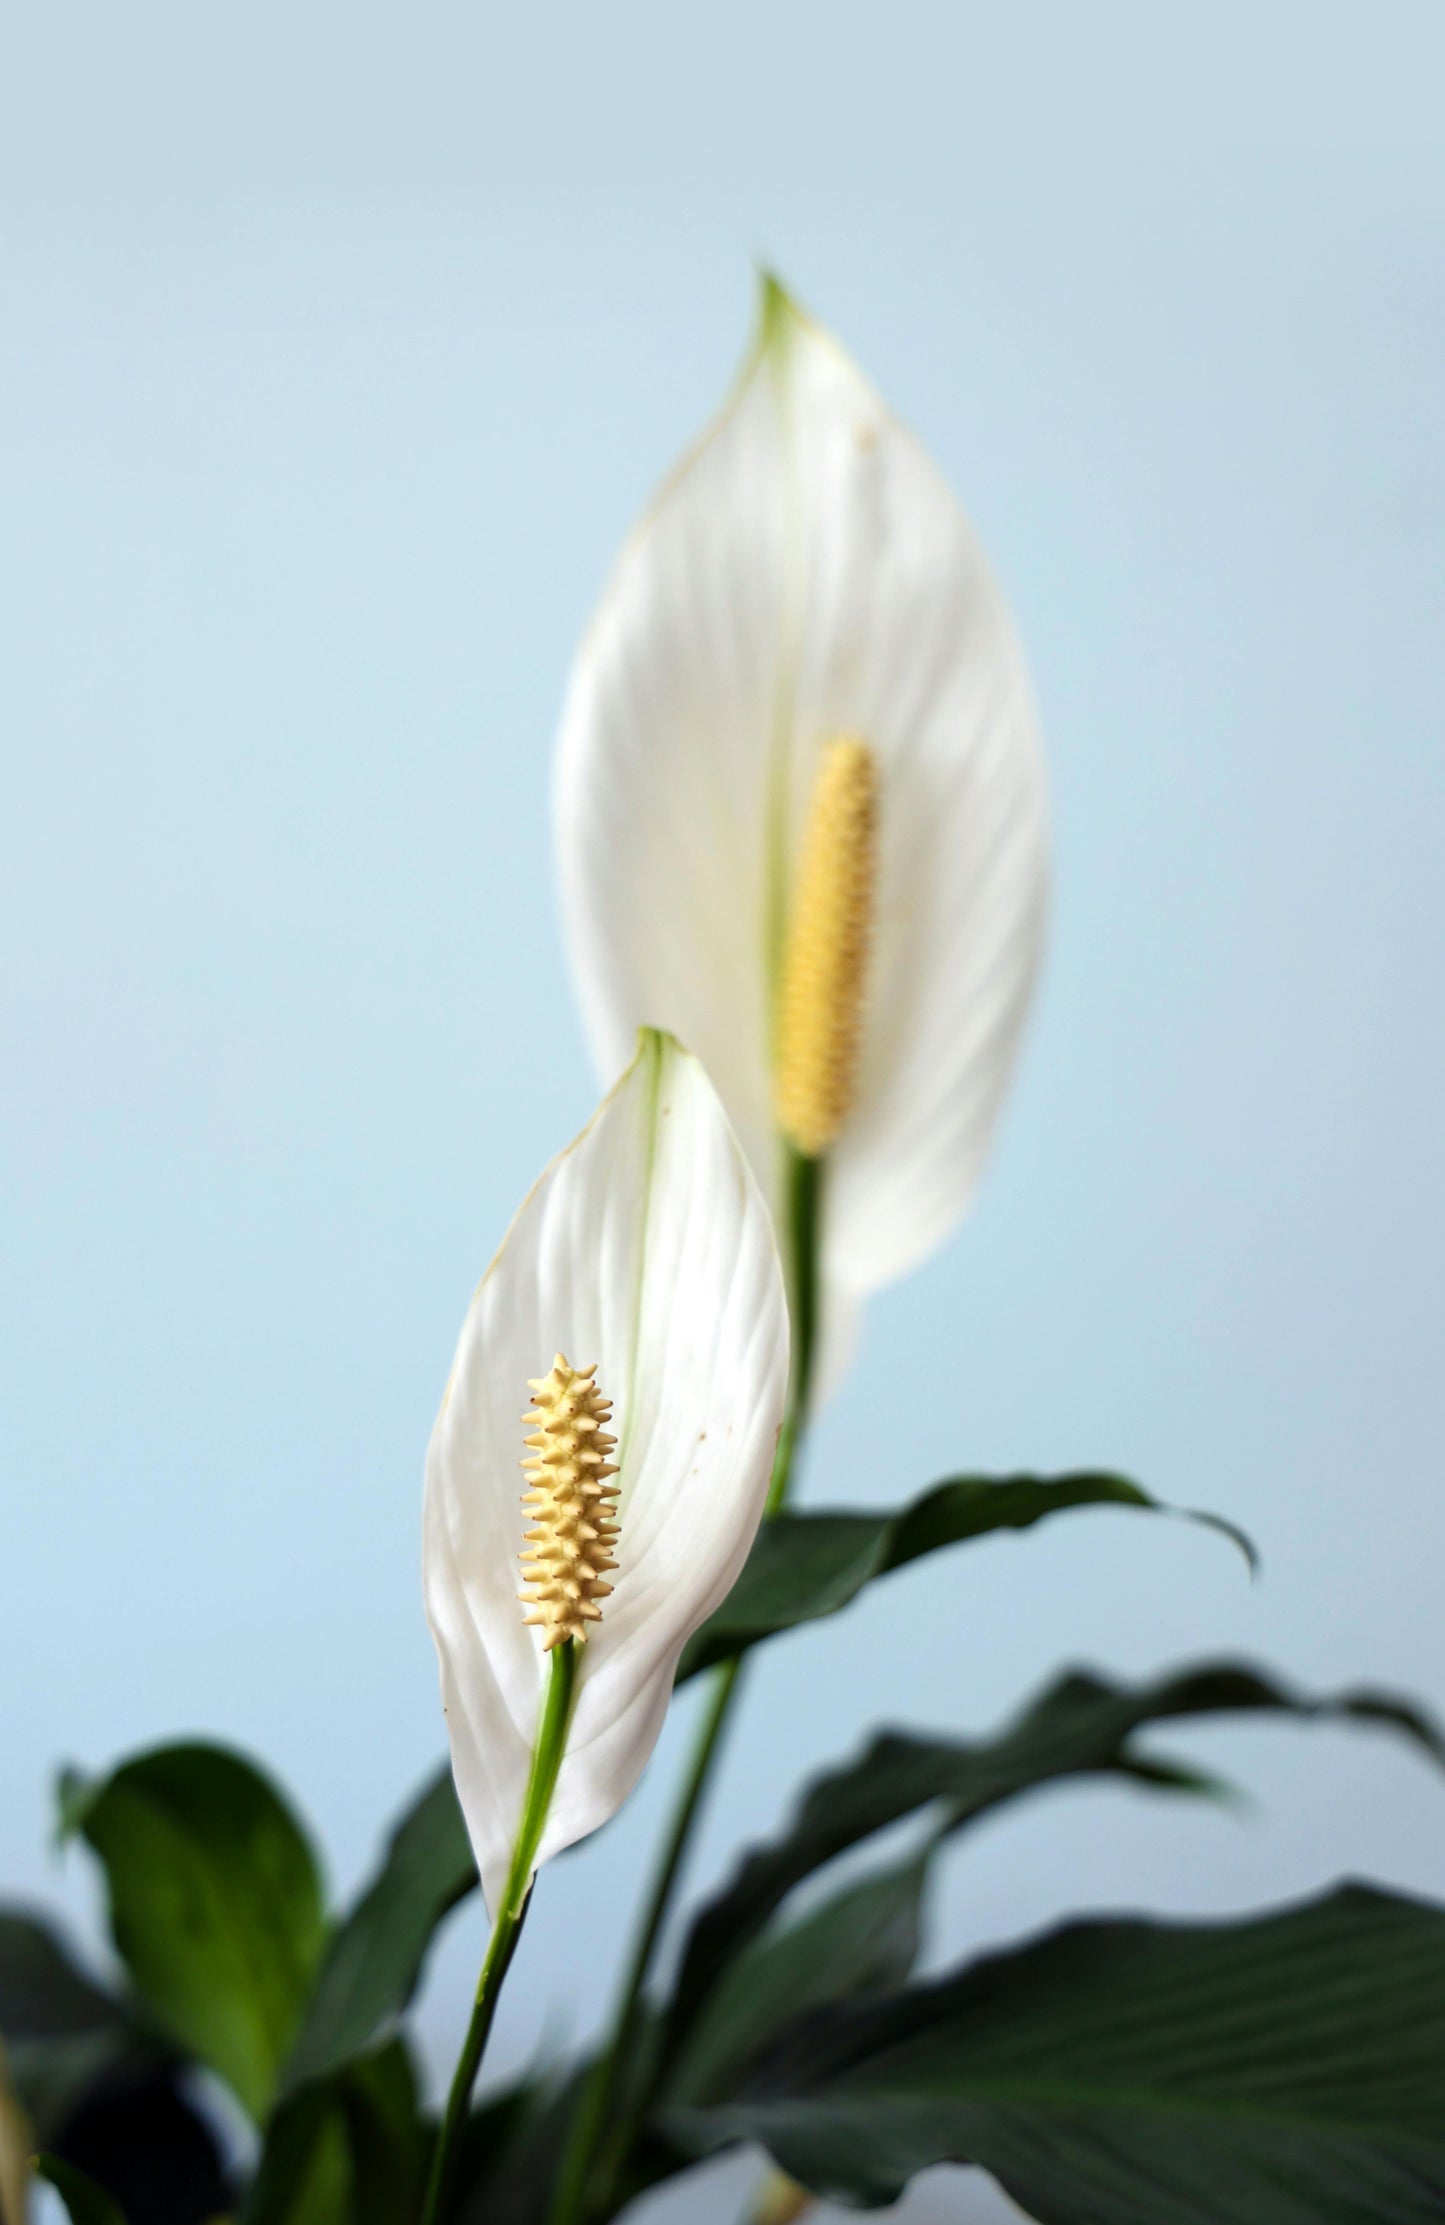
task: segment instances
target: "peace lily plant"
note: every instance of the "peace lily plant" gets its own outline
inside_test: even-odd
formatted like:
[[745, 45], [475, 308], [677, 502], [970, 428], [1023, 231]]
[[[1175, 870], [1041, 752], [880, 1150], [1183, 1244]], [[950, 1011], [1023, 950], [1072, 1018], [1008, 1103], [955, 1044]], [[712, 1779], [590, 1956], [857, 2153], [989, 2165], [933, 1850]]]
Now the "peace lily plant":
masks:
[[[426, 1460], [423, 1571], [451, 1753], [400, 1820], [362, 1894], [331, 1909], [307, 1832], [270, 1778], [230, 1748], [194, 1741], [148, 1749], [102, 1777], [62, 1773], [59, 1823], [100, 1861], [120, 1980], [89, 1970], [34, 1911], [0, 1910], [0, 2225], [22, 2225], [35, 2175], [86, 2225], [601, 2225], [712, 2155], [746, 2146], [768, 2158], [753, 2225], [782, 2225], [818, 2199], [878, 2208], [939, 2162], [984, 2168], [1042, 2225], [1422, 2225], [1445, 2218], [1445, 1907], [1361, 1884], [1238, 1921], [1076, 1920], [919, 1979], [926, 1886], [942, 1851], [976, 1822], [1047, 1784], [1099, 1779], [1185, 1799], [1217, 1797], [1220, 1783], [1148, 1733], [1220, 1714], [1326, 1717], [1392, 1730], [1438, 1763], [1445, 1747], [1418, 1708], [1375, 1692], [1308, 1697], [1262, 1669], [1216, 1660], [1134, 1683], [1089, 1670], [1058, 1676], [995, 1734], [889, 1733], [813, 1778], [793, 1812], [675, 1926], [693, 1828], [748, 1655], [922, 1556], [1085, 1506], [1163, 1512], [1139, 1485], [1110, 1472], [948, 1478], [899, 1507], [797, 1508], [789, 1498], [806, 1428], [846, 1358], [859, 1302], [938, 1244], [969, 1202], [1005, 1092], [1041, 950], [1048, 837], [1038, 736], [1018, 640], [976, 541], [941, 477], [837, 344], [766, 280], [756, 339], [728, 404], [631, 537], [579, 655], [565, 707], [555, 795], [566, 930], [607, 1097], [523, 1202], [469, 1308]], [[707, 1676], [694, 1744], [600, 2034], [498, 2082], [483, 2057], [541, 1867], [608, 1821], [645, 1768], [676, 1687]], [[436, 1930], [480, 1886], [490, 1927], [473, 2009], [444, 2099], [419, 2076], [407, 2017]], [[838, 1879], [831, 1865], [892, 1831], [889, 1859]]]

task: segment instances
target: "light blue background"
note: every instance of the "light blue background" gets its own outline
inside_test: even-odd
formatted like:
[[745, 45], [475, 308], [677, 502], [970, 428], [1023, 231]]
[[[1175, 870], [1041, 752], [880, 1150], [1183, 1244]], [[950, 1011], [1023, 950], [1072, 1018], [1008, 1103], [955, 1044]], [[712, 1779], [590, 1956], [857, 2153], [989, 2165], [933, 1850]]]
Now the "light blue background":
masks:
[[[1055, 771], [1059, 884], [1048, 978], [999, 1150], [967, 1232], [871, 1311], [860, 1363], [814, 1445], [808, 1499], [887, 1503], [955, 1466], [1122, 1464], [1174, 1500], [1222, 1507], [1259, 1536], [1267, 1572], [1252, 1590], [1230, 1550], [1185, 1526], [1089, 1515], [913, 1571], [758, 1665], [705, 1834], [699, 1880], [777, 1818], [793, 1780], [879, 1719], [986, 1727], [1066, 1657], [1137, 1673], [1208, 1650], [1247, 1648], [1322, 1686], [1367, 1677], [1444, 1698], [1442, 1425], [1442, 546], [1445, 542], [1445, 38], [1434, 6], [859, 6], [49, 8], [11, 17], [3, 75], [0, 356], [4, 1291], [0, 1316], [0, 1881], [94, 1919], [85, 1863], [48, 1854], [48, 1772], [181, 1732], [220, 1733], [268, 1756], [316, 1821], [337, 1885], [349, 1888], [442, 1740], [416, 1563], [421, 1456], [467, 1295], [519, 1196], [593, 1099], [553, 922], [546, 798], [551, 738], [570, 652], [623, 530], [729, 379], [751, 315], [750, 254], [765, 254], [842, 336], [944, 464], [990, 545], [1031, 647]], [[1343, 1869], [1445, 1890], [1445, 1787], [1387, 1741], [1262, 1729], [1187, 1742], [1260, 1788], [1245, 1820], [1072, 1791], [989, 1827], [949, 1865], [935, 1909], [941, 1957], [1087, 1904], [1223, 1910], [1312, 1889]], [[591, 2019], [679, 1754], [674, 1735], [606, 1839], [548, 1874], [503, 2012], [497, 2066]], [[455, 2046], [482, 1934], [473, 1914], [447, 1938], [424, 2007], [438, 2061]], [[918, 2211], [994, 2217], [993, 2198], [954, 2179], [924, 2187]]]

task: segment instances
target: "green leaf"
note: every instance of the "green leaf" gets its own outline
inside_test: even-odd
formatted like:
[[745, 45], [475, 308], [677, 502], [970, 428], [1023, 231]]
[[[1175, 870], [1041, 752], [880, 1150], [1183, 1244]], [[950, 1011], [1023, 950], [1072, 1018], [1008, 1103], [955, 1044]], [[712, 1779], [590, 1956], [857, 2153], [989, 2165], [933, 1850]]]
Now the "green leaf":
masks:
[[268, 2125], [261, 2160], [241, 2213], [245, 2225], [311, 2225], [335, 2219], [347, 2225], [402, 2225], [418, 2213], [433, 2138], [431, 2126], [423, 2116], [412, 2061], [400, 2038], [338, 2072], [306, 2084], [281, 2102]]
[[[944, 1481], [899, 1511], [784, 1512], [763, 1526], [733, 1591], [683, 1650], [677, 1682], [798, 1624], [830, 1616], [850, 1604], [865, 1584], [935, 1550], [999, 1531], [1025, 1529], [1054, 1514], [1088, 1506], [1111, 1506], [1176, 1515], [1127, 1478], [1103, 1472], [1082, 1472], [1049, 1479], [1024, 1475], [1001, 1479], [967, 1476]], [[1245, 1534], [1216, 1516], [1192, 1513], [1185, 1517], [1219, 1531], [1239, 1547], [1253, 1570], [1257, 1556]]]
[[305, 2225], [308, 2202], [320, 2201], [328, 2218], [349, 2192], [345, 2134], [333, 2081], [316, 2082], [279, 2102], [267, 2124], [260, 2159], [240, 2213], [244, 2225]]
[[675, 2098], [703, 2101], [731, 2090], [751, 2059], [774, 2041], [778, 2030], [808, 2010], [840, 2000], [897, 1988], [910, 1973], [920, 1947], [921, 1907], [932, 1843], [900, 1865], [874, 1874], [840, 1892], [793, 1923], [750, 1941], [723, 1975], [707, 2003], [682, 2058], [668, 2078], [668, 2090]]
[[1246, 1666], [1211, 1664], [1132, 1689], [1077, 1671], [1058, 1680], [996, 1739], [958, 1742], [883, 1734], [854, 1762], [813, 1782], [784, 1837], [749, 1853], [724, 1891], [701, 1909], [686, 1944], [667, 2023], [663, 2059], [670, 2060], [724, 1971], [803, 1879], [859, 1842], [926, 1807], [941, 1807], [940, 1835], [960, 1829], [987, 1811], [1053, 1781], [1084, 1775], [1107, 1774], [1170, 1783], [1178, 1771], [1131, 1751], [1131, 1739], [1145, 1724], [1213, 1714], [1263, 1711], [1382, 1724], [1403, 1732], [1438, 1760], [1445, 1760], [1440, 1735], [1422, 1715], [1399, 1700], [1363, 1691], [1324, 1700], [1310, 1699]]
[[116, 2203], [78, 2168], [47, 2152], [37, 2157], [35, 2167], [37, 2177], [53, 2186], [63, 2199], [72, 2225], [126, 2225], [124, 2214]]
[[344, 2115], [330, 2089], [314, 2088], [305, 2098], [306, 2106], [299, 2110], [288, 2104], [278, 2115], [277, 2123], [286, 2129], [282, 2141], [268, 2140], [265, 2159], [241, 2213], [245, 2225], [354, 2225], [352, 2162]]
[[400, 2014], [411, 1998], [435, 1930], [447, 1913], [477, 1885], [476, 1869], [448, 1767], [444, 1766], [425, 1788], [392, 1836], [378, 1875], [332, 1938], [282, 2080], [282, 2092], [294, 2092], [305, 2082], [337, 2070], [365, 2049], [384, 2025]]
[[41, 2143], [52, 2143], [86, 2097], [118, 2075], [138, 2076], [163, 2066], [166, 2052], [140, 2030], [128, 2008], [84, 1975], [49, 1924], [21, 1910], [0, 1911], [0, 2034], [7, 2044], [13, 2085]]
[[545, 2225], [553, 2180], [589, 2065], [579, 2065], [550, 2076], [526, 2078], [490, 2094], [472, 2109], [462, 2138], [452, 2200], [455, 2225]]
[[[550, 2225], [554, 2181], [584, 2087], [596, 2069], [596, 2058], [577, 2061], [541, 2078], [531, 2078], [488, 2098], [470, 2114], [454, 2189], [451, 2225]], [[694, 2159], [647, 2128], [636, 2141], [620, 2173], [612, 2215], [628, 2214], [631, 2204], [664, 2178], [691, 2167]], [[634, 2103], [641, 2109], [644, 2061], [650, 2062], [656, 2035], [647, 2026], [624, 2066], [616, 2104], [621, 2115], [630, 2116]]]
[[124, 2022], [122, 2005], [82, 1972], [47, 1921], [16, 1908], [0, 1911], [0, 2031], [13, 2041], [63, 2037]]
[[293, 2042], [320, 1959], [325, 1935], [320, 1881], [311, 1848], [289, 1808], [269, 1781], [237, 1754], [196, 1743], [156, 1749], [124, 1765], [103, 1781], [88, 1783], [70, 1772], [61, 1783], [63, 1828], [83, 1834], [106, 1869], [112, 1934], [141, 1996], [163, 2029], [226, 2080], [255, 2119], [265, 2116], [280, 2067]]
[[665, 2129], [698, 2156], [739, 2140], [761, 2141], [787, 2173], [823, 2197], [865, 2207], [891, 2203], [914, 2173], [940, 2161], [982, 2164], [1039, 2225], [1438, 2225], [1445, 2212], [1445, 1909], [1353, 1885], [1307, 1905], [1240, 1922], [1200, 1925], [1121, 1921], [1079, 1923], [877, 2004], [836, 2006], [797, 2023], [739, 2096], [717, 2109], [669, 2112]]
[[419, 2214], [431, 2152], [432, 2134], [422, 2119], [415, 2070], [405, 2044], [399, 2039], [350, 2069], [342, 2085], [341, 2104], [351, 2165], [355, 2225], [402, 2225]]

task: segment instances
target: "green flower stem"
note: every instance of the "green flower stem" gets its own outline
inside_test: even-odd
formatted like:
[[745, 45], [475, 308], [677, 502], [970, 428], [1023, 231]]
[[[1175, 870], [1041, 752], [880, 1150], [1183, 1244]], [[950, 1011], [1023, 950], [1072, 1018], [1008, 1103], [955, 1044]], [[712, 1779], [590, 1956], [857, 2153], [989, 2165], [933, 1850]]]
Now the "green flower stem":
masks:
[[625, 2160], [635, 2128], [629, 2113], [610, 2127], [619, 2079], [636, 2039], [642, 1989], [697, 1817], [704, 1785], [717, 1750], [743, 1660], [736, 1655], [715, 1670], [709, 1702], [648, 1903], [640, 1923], [607, 2042], [589, 2071], [572, 2119], [549, 2214], [550, 2225], [574, 2225], [591, 2212], [587, 2196], [595, 2162], [602, 2161], [602, 2174], [609, 2185]]
[[569, 1639], [552, 1650], [550, 1675], [522, 1819], [501, 1904], [497, 1911], [479, 1980], [472, 2016], [456, 2069], [433, 2155], [421, 2225], [439, 2225], [454, 2175], [458, 2146], [501, 1989], [517, 1945], [530, 1901], [535, 1858], [545, 1826], [565, 1748], [576, 1678], [578, 1642]]
[[786, 1147], [785, 1199], [788, 1245], [788, 1288], [792, 1329], [793, 1363], [787, 1405], [764, 1514], [770, 1517], [782, 1508], [790, 1487], [794, 1463], [806, 1425], [817, 1350], [819, 1266], [824, 1160], [803, 1155], [790, 1145]]
[[[622, 2069], [636, 2040], [641, 2000], [655, 1950], [699, 1816], [701, 1804], [741, 1676], [743, 1657], [737, 1654], [714, 1670], [711, 1694], [607, 2036], [574, 2111], [548, 2217], [550, 2225], [580, 2225], [596, 2211], [608, 2215], [612, 2191], [638, 2128], [638, 2103], [622, 2115], [603, 2147], [604, 2130], [616, 2099]], [[784, 1505], [806, 1426], [816, 1352], [819, 1246], [824, 1162], [786, 1146], [785, 1204], [793, 1359], [788, 1398], [765, 1508], [766, 1519]], [[589, 2203], [589, 2182], [596, 2162], [607, 2193], [600, 2203]]]

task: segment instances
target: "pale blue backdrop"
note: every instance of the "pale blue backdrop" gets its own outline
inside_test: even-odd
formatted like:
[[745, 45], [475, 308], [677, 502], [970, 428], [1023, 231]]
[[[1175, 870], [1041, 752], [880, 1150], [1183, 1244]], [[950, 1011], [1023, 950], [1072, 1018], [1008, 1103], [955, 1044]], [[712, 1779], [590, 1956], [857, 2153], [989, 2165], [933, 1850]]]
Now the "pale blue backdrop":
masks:
[[[899, 1576], [846, 1620], [779, 1645], [755, 1677], [704, 1836], [699, 1877], [774, 1820], [799, 1769], [851, 1745], [868, 1718], [986, 1726], [1066, 1656], [1137, 1672], [1211, 1648], [1247, 1648], [1323, 1685], [1364, 1676], [1445, 1698], [1441, 964], [1445, 919], [1441, 632], [1445, 542], [1445, 33], [1434, 5], [730, 5], [73, 5], [12, 13], [0, 88], [0, 646], [4, 1288], [0, 1306], [0, 1884], [94, 1915], [85, 1862], [47, 1852], [49, 1771], [179, 1732], [221, 1733], [270, 1757], [314, 1818], [341, 1887], [442, 1745], [416, 1566], [421, 1456], [466, 1298], [516, 1201], [592, 1100], [553, 919], [545, 786], [568, 656], [621, 533], [728, 381], [751, 314], [751, 256], [765, 255], [839, 332], [944, 464], [991, 546], [1030, 643], [1054, 764], [1059, 868], [1052, 955], [1019, 1086], [976, 1214], [943, 1257], [872, 1307], [859, 1366], [815, 1442], [808, 1498], [886, 1502], [956, 1465], [1120, 1463], [1175, 1500], [1221, 1506], [1259, 1536], [1266, 1574], [1252, 1589], [1229, 1549], [1182, 1526], [1086, 1515]], [[935, 1907], [939, 1956], [1034, 1927], [1068, 1904], [1224, 1909], [1304, 1891], [1346, 1868], [1445, 1890], [1445, 1788], [1401, 1750], [1338, 1733], [1259, 1730], [1192, 1741], [1261, 1791], [1244, 1819], [1071, 1791], [988, 1828], [948, 1866]], [[624, 1909], [655, 1837], [677, 1745], [603, 1843], [550, 1873], [500, 2021], [498, 2065], [588, 2022], [602, 1998], [597, 1912]], [[455, 2045], [481, 1937], [473, 1915], [446, 1939], [424, 2005], [437, 2060]], [[923, 2187], [917, 2213], [994, 2218], [993, 2197], [956, 2179]]]

